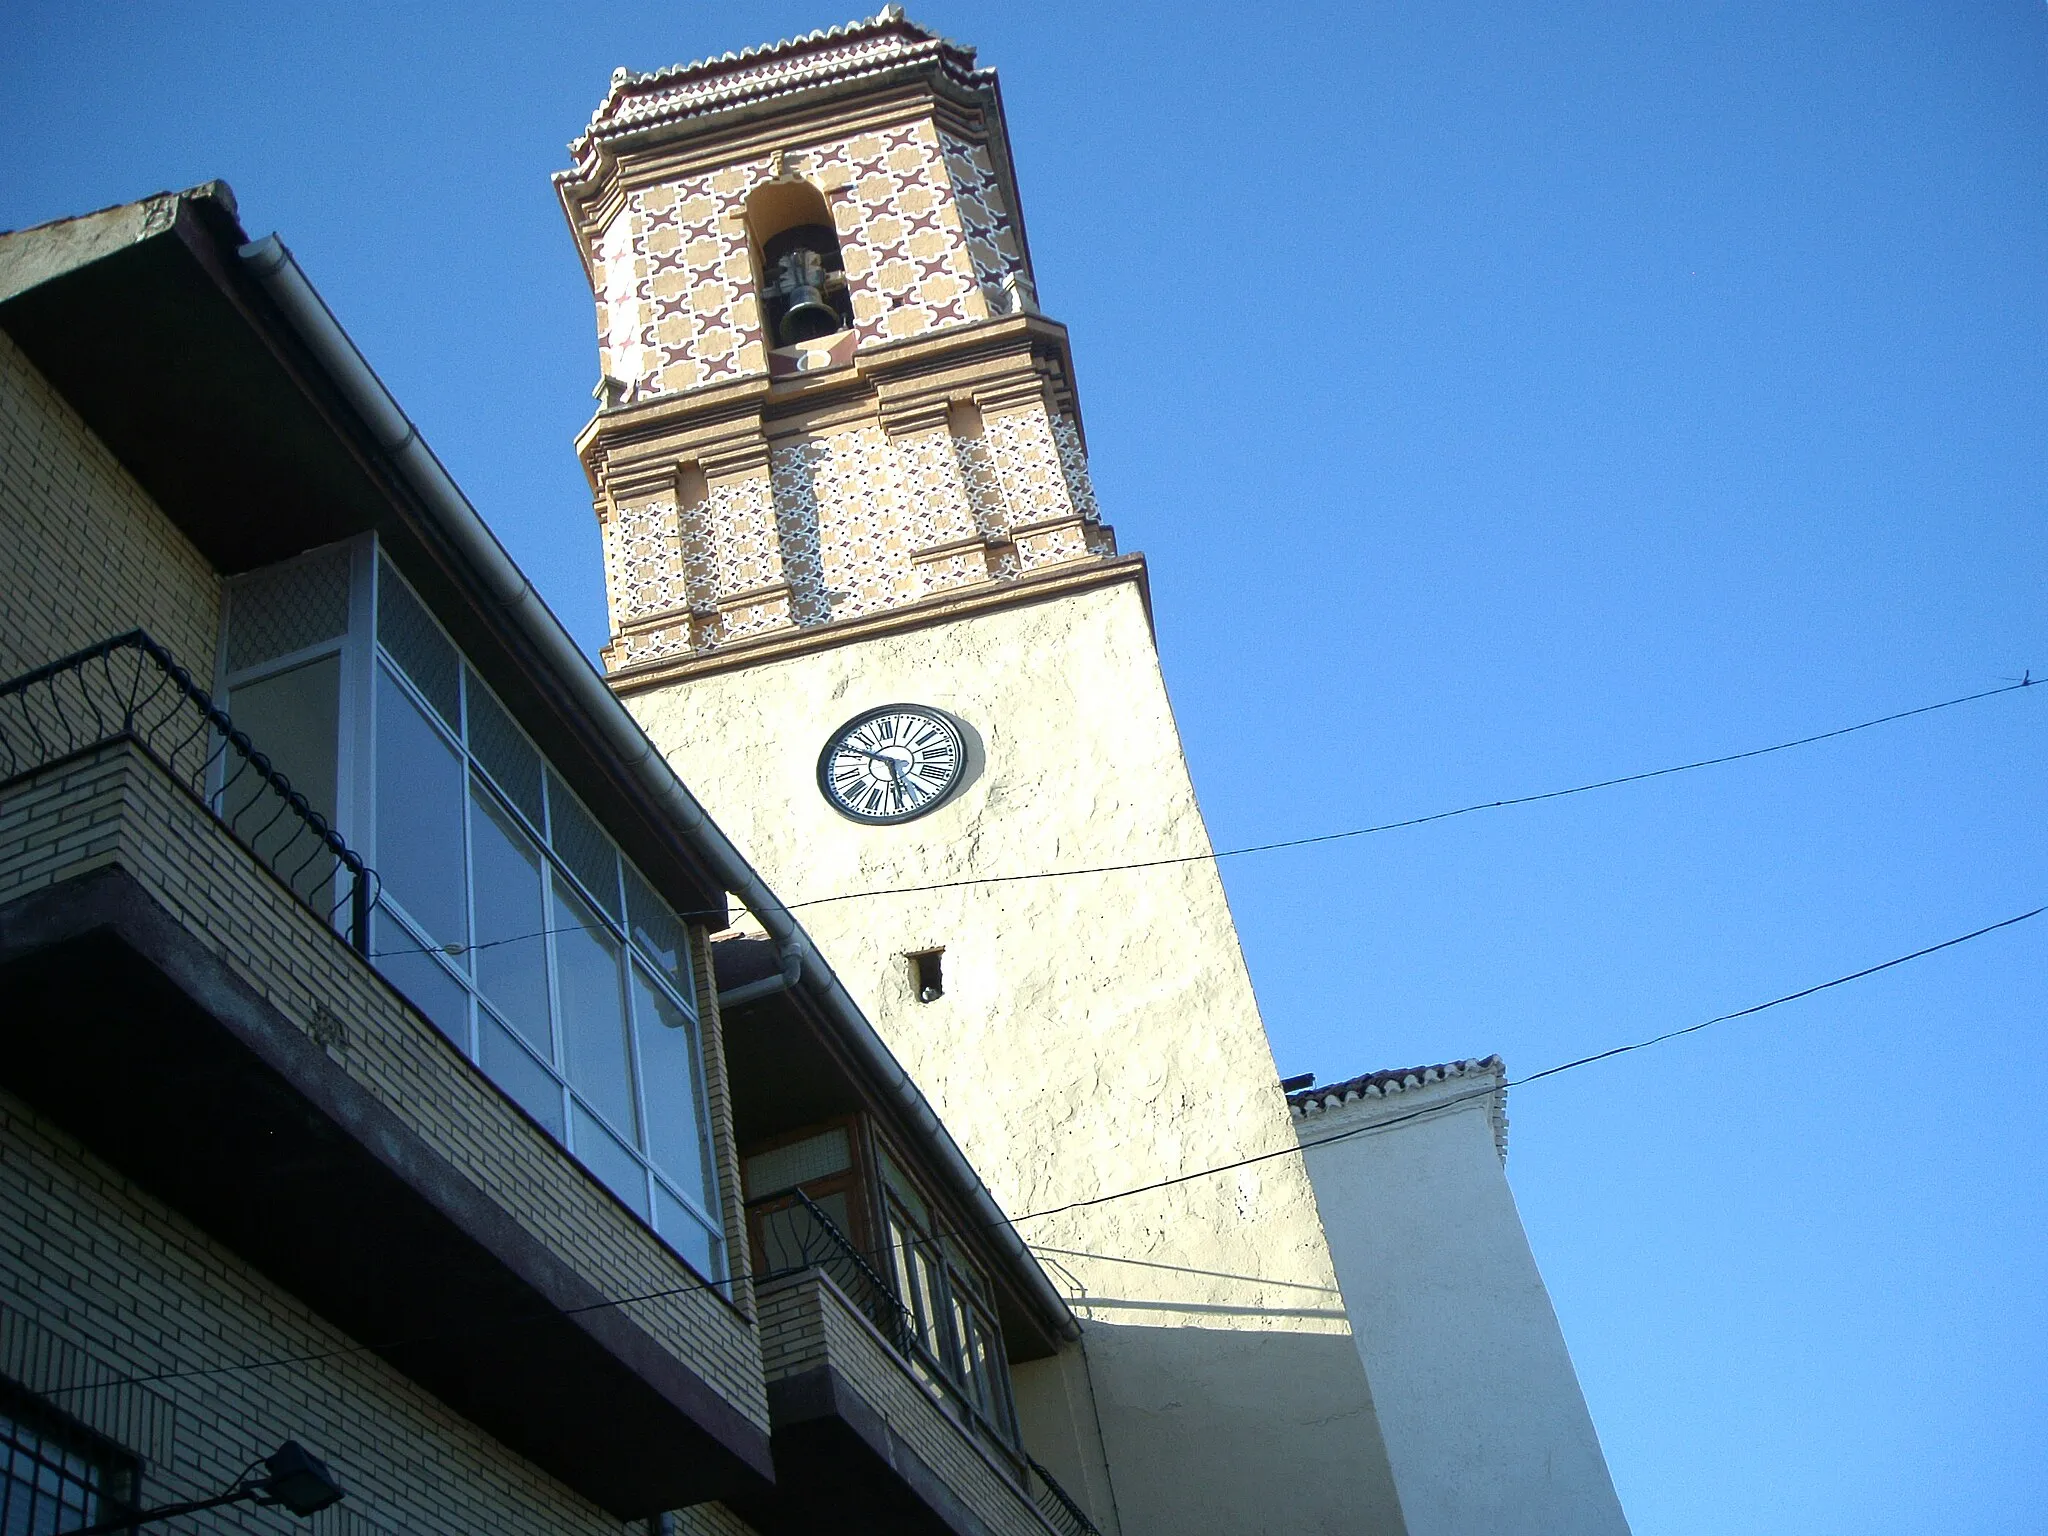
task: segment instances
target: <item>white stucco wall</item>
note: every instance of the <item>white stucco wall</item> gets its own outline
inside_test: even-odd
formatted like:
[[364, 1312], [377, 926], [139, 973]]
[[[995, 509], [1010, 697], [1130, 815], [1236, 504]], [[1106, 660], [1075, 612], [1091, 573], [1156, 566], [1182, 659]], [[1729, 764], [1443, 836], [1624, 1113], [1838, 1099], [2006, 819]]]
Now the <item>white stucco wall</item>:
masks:
[[[701, 678], [627, 700], [686, 782], [785, 900], [1208, 851], [1138, 588], [1129, 582]], [[825, 955], [927, 1094], [1006, 1211], [1027, 1213], [1294, 1146], [1290, 1119], [1214, 864], [1203, 860], [1165, 868], [877, 897], [797, 909]], [[1092, 1401], [1124, 1534], [1400, 1532], [1398, 1504], [1307, 1176], [1291, 1155], [1132, 1198], [1022, 1223], [1084, 1318]], [[828, 734], [859, 710], [902, 700], [949, 710], [972, 731], [970, 781], [944, 807], [908, 825], [870, 829], [841, 818], [818, 796], [814, 765]], [[1077, 1378], [1039, 1382], [1019, 1373], [1027, 1425], [1081, 1421], [1058, 1401]], [[918, 1003], [903, 954], [943, 946], [946, 996]]]
[[1362, 1359], [1370, 1378], [1401, 1504], [1412, 1536], [1627, 1536], [1628, 1529], [1556, 1317], [1523, 1230], [1496, 1143], [1496, 1109], [1502, 1074], [1495, 1063], [1480, 1071], [1348, 1101], [1305, 1117], [1298, 1126]]

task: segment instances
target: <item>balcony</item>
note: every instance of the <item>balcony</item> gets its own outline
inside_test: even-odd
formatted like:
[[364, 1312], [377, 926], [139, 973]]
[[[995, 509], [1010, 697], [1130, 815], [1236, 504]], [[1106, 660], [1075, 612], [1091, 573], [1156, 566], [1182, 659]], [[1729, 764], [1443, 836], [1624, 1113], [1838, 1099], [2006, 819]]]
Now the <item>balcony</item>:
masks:
[[772, 1467], [756, 1339], [747, 1321], [405, 1002], [356, 951], [375, 880], [148, 637], [125, 636], [0, 687], [0, 1084], [512, 1449], [622, 1520], [711, 1499], [760, 1498]]
[[920, 1341], [917, 1323], [879, 1270], [852, 1247], [826, 1212], [798, 1193], [803, 1220], [768, 1228], [779, 1237], [757, 1247], [756, 1292], [778, 1480], [775, 1496], [745, 1512], [774, 1536], [824, 1529], [965, 1536], [1099, 1536], [1085, 1514], [1018, 1445], [1013, 1434], [939, 1367]]

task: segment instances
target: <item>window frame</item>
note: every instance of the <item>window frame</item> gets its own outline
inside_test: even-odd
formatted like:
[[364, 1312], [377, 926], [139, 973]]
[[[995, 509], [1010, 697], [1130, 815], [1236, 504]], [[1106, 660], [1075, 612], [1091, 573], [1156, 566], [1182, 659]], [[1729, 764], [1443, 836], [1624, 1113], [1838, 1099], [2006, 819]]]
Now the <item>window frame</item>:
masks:
[[[0, 1431], [0, 1522], [13, 1518], [15, 1490], [25, 1485], [12, 1471], [16, 1456], [26, 1457], [40, 1468], [54, 1470], [59, 1480], [86, 1490], [92, 1497], [83, 1510], [57, 1499], [61, 1529], [68, 1530], [133, 1513], [140, 1508], [141, 1459], [10, 1378], [0, 1377], [0, 1422], [11, 1427]], [[51, 1461], [45, 1449], [54, 1448], [69, 1461], [85, 1462], [99, 1478], [95, 1484], [71, 1467]], [[40, 1476], [30, 1490], [30, 1513], [35, 1516], [49, 1492]], [[39, 1443], [34, 1450], [23, 1446], [18, 1437], [24, 1431]], [[24, 1522], [22, 1529], [46, 1529], [54, 1527]]]
[[[223, 606], [218, 696], [333, 654], [341, 657], [335, 829], [376, 868], [380, 683], [387, 682], [454, 756], [459, 777], [463, 941], [451, 956], [391, 890], [381, 888], [372, 909], [373, 965], [395, 934], [462, 997], [460, 1039], [385, 966], [376, 967], [502, 1093], [695, 1270], [723, 1286], [731, 1274], [720, 1167], [712, 1131], [705, 1025], [695, 996], [698, 966], [687, 926], [631, 861], [483, 678], [372, 534], [350, 548], [347, 633], [227, 672], [234, 588]], [[483, 992], [477, 968], [477, 796], [529, 842], [539, 861], [539, 928], [546, 993], [547, 1056]], [[558, 888], [595, 919], [595, 928], [616, 950], [624, 1053], [634, 1127], [622, 1128], [568, 1077], [555, 908]], [[640, 1032], [670, 1025], [640, 1019], [642, 981], [677, 1011], [691, 1035], [690, 1063], [700, 1190], [655, 1162]], [[399, 582], [456, 662], [457, 721], [449, 722], [378, 636], [386, 580]], [[471, 744], [471, 698], [481, 688], [539, 767], [541, 824], [535, 822]], [[614, 887], [606, 900], [592, 890], [551, 839], [558, 798], [603, 836]], [[550, 1124], [483, 1061], [486, 1015], [554, 1088], [554, 1123]], [[632, 892], [636, 881], [675, 924], [682, 984], [637, 936]], [[638, 1199], [616, 1187], [580, 1140], [578, 1108], [638, 1169]], [[664, 1211], [665, 1202], [681, 1207], [680, 1217]], [[330, 547], [294, 559], [329, 556]], [[676, 1220], [697, 1230], [673, 1231]]]
[[[844, 1235], [873, 1270], [883, 1278], [905, 1315], [905, 1338], [891, 1340], [909, 1370], [943, 1401], [962, 1413], [972, 1428], [1014, 1460], [1023, 1446], [1001, 1327], [988, 1278], [967, 1254], [937, 1229], [946, 1223], [932, 1218], [936, 1203], [868, 1113], [825, 1119], [747, 1146], [742, 1161], [842, 1126], [848, 1131], [849, 1166], [781, 1189], [745, 1192], [750, 1260], [760, 1255], [762, 1221], [793, 1203], [796, 1189], [814, 1200], [845, 1191], [857, 1229]], [[895, 1214], [901, 1210], [927, 1274], [938, 1277], [927, 1304], [926, 1289], [899, 1256]], [[891, 1169], [926, 1211], [919, 1221], [892, 1186]], [[973, 1320], [964, 1334], [955, 1320], [957, 1307]], [[973, 1326], [978, 1324], [984, 1349], [975, 1351]], [[976, 1370], [976, 1360], [986, 1360], [987, 1370]]]

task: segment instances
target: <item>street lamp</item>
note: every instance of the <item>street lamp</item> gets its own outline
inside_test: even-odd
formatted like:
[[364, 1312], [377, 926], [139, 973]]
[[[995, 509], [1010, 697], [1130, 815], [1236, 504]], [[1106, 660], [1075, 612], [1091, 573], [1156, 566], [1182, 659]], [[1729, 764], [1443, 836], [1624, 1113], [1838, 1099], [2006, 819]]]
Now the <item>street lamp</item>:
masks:
[[113, 1517], [62, 1535], [67, 1536], [107, 1536], [177, 1516], [242, 1502], [281, 1508], [305, 1518], [339, 1501], [344, 1495], [324, 1464], [295, 1442], [287, 1441], [262, 1462], [268, 1475], [242, 1477], [230, 1491], [214, 1497]]

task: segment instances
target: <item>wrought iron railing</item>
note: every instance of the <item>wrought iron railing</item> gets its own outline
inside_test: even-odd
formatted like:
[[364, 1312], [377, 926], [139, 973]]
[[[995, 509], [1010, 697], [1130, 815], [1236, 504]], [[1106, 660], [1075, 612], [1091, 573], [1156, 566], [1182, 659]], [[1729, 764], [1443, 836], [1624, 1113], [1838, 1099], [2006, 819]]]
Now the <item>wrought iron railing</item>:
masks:
[[159, 643], [138, 630], [110, 638], [0, 684], [0, 787], [92, 750], [126, 740], [136, 746], [220, 822], [301, 900], [361, 952], [367, 952], [369, 915], [377, 877], [323, 817]]
[[913, 1346], [915, 1324], [882, 1273], [855, 1247], [827, 1212], [799, 1189], [752, 1203], [757, 1206], [795, 1202], [757, 1223], [761, 1251], [754, 1256], [761, 1280], [818, 1270], [823, 1272], [898, 1352], [908, 1355]]
[[1042, 1465], [1027, 1455], [1025, 1459], [1031, 1475], [1033, 1496], [1042, 1516], [1062, 1536], [1101, 1536], [1098, 1528]]
[[778, 1207], [756, 1224], [761, 1250], [755, 1254], [758, 1280], [764, 1281], [815, 1270], [825, 1273], [858, 1311], [870, 1321], [917, 1376], [940, 1392], [957, 1412], [1023, 1474], [1021, 1479], [1044, 1519], [1061, 1536], [1101, 1536], [1089, 1518], [1041, 1465], [1010, 1443], [924, 1347], [913, 1315], [878, 1268], [855, 1247], [831, 1216], [799, 1188], [750, 1202], [753, 1207]]

